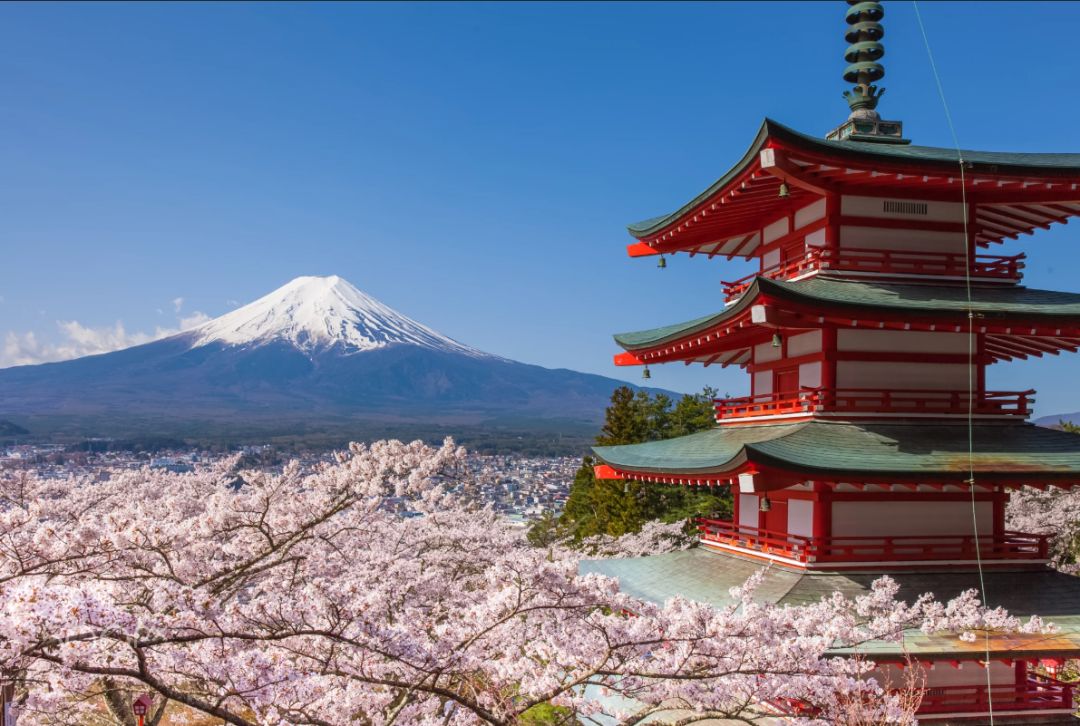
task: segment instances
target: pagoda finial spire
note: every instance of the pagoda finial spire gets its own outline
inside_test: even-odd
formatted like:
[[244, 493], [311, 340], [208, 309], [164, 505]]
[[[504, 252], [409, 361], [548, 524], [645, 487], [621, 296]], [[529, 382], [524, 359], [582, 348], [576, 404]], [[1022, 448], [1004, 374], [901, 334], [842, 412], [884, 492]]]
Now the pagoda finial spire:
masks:
[[851, 140], [893, 143], [910, 143], [902, 137], [902, 123], [898, 121], [881, 121], [876, 108], [885, 89], [873, 84], [885, 76], [884, 66], [878, 62], [885, 54], [884, 45], [880, 42], [884, 35], [884, 29], [881, 23], [885, 13], [883, 5], [875, 0], [846, 0], [849, 6], [845, 18], [848, 26], [844, 37], [849, 44], [843, 56], [848, 64], [843, 73], [844, 80], [855, 85], [843, 94], [850, 108], [850, 115], [846, 121], [827, 135], [830, 140]]
[[884, 46], [880, 41], [884, 35], [884, 29], [880, 22], [884, 16], [884, 9], [880, 2], [860, 0], [847, 0], [850, 6], [845, 17], [848, 27], [845, 33], [845, 39], [849, 44], [844, 54], [845, 61], [849, 64], [844, 71], [843, 77], [846, 82], [855, 84], [853, 89], [843, 94], [851, 109], [851, 117], [877, 118], [876, 106], [885, 89], [872, 85], [885, 76], [884, 66], [878, 62], [885, 54]]

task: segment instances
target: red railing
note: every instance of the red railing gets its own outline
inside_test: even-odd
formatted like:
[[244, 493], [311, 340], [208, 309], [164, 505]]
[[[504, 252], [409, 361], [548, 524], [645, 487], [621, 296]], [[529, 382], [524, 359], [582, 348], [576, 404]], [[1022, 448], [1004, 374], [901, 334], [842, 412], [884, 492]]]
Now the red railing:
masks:
[[978, 554], [976, 550], [976, 537], [969, 535], [912, 535], [885, 537], [805, 537], [738, 525], [730, 521], [698, 518], [697, 523], [702, 540], [778, 556], [804, 563], [936, 561], [945, 560], [973, 560], [978, 557], [994, 560], [1047, 560], [1050, 536], [1007, 531], [1001, 534], [978, 537]]
[[[1045, 676], [1034, 674], [1028, 676], [1025, 683], [993, 685], [988, 688], [985, 684], [922, 688], [922, 699], [915, 715], [929, 716], [951, 714], [977, 714], [990, 712], [991, 699], [995, 712], [1024, 711], [1053, 711], [1072, 710], [1074, 684], [1067, 683]], [[789, 698], [770, 702], [780, 711], [791, 716], [813, 717], [821, 710], [799, 699]]]
[[973, 399], [969, 392], [929, 389], [880, 390], [872, 389], [831, 389], [805, 388], [799, 391], [762, 394], [739, 398], [715, 399], [714, 404], [716, 419], [720, 421], [750, 417], [823, 411], [851, 414], [964, 414], [970, 410], [976, 415], [996, 415], [1027, 418], [1031, 413], [1035, 391], [1004, 392], [996, 391], [976, 392]]
[[993, 391], [975, 392], [973, 397], [968, 391], [947, 391], [930, 389], [878, 390], [870, 389], [821, 390], [821, 403], [824, 410], [843, 412], [922, 413], [966, 413], [970, 410], [978, 415], [1001, 415], [1026, 417], [1031, 414], [1034, 390], [1014, 392]]
[[768, 268], [743, 277], [735, 281], [722, 281], [726, 301], [730, 301], [740, 296], [752, 284], [754, 279], [759, 276], [771, 279], [790, 279], [811, 271], [821, 269], [821, 248], [808, 248], [803, 256]]
[[1012, 256], [976, 255], [969, 268], [966, 254], [960, 253], [899, 251], [849, 247], [837, 250], [821, 249], [821, 268], [849, 271], [904, 274], [953, 276], [962, 277], [969, 273], [974, 277], [1019, 280], [1026, 256], [1022, 253]]
[[1012, 256], [976, 255], [969, 268], [966, 255], [958, 253], [924, 252], [909, 252], [860, 248], [829, 249], [825, 248], [808, 248], [803, 256], [759, 271], [735, 281], [722, 281], [726, 300], [730, 301], [742, 295], [757, 276], [773, 279], [790, 279], [815, 270], [830, 270], [901, 275], [930, 275], [962, 277], [970, 273], [971, 277], [1018, 281], [1025, 266], [1026, 255], [1022, 253]]
[[982, 712], [987, 711], [992, 700], [995, 711], [1042, 710], [1071, 710], [1073, 706], [1073, 685], [1043, 675], [1029, 675], [1025, 683], [995, 685], [988, 687], [984, 685], [963, 685], [926, 688], [917, 714], [936, 714]]
[[821, 401], [821, 389], [805, 389], [797, 392], [760, 394], [745, 397], [713, 400], [717, 420], [725, 419], [816, 411]]

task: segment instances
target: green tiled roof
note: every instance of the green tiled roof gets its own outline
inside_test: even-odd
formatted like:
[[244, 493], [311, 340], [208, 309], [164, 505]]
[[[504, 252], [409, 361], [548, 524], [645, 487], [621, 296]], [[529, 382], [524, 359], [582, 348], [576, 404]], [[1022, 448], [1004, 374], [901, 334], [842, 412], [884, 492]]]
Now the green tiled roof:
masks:
[[[864, 282], [818, 275], [811, 278], [792, 282], [758, 278], [737, 302], [722, 311], [685, 322], [648, 330], [616, 334], [613, 339], [624, 349], [633, 350], [648, 348], [707, 329], [735, 316], [753, 303], [760, 293], [791, 302], [802, 302], [820, 309], [848, 308], [859, 311], [916, 314], [922, 317], [954, 318], [968, 310], [966, 291], [962, 285], [923, 285]], [[1080, 294], [1033, 289], [1010, 284], [972, 287], [971, 309], [989, 320], [1018, 320], [1049, 323], [1080, 320]]]
[[[838, 159], [848, 158], [925, 164], [932, 167], [957, 166], [957, 150], [949, 148], [874, 143], [848, 140], [832, 141], [804, 134], [769, 119], [765, 119], [749, 149], [734, 167], [704, 191], [674, 212], [627, 225], [630, 233], [637, 237], [644, 237], [664, 227], [697, 206], [724, 186], [751, 163], [769, 138], [779, 139], [801, 147], [825, 153]], [[1032, 173], [1042, 175], [1059, 175], [1080, 174], [1080, 153], [1031, 153], [963, 151], [963, 157], [973, 172], [996, 173]]]
[[[731, 603], [730, 589], [743, 583], [754, 573], [763, 568], [762, 564], [698, 548], [640, 558], [581, 561], [580, 570], [585, 573], [597, 573], [618, 579], [622, 590], [641, 599], [661, 603], [677, 595], [719, 607]], [[1059, 637], [1076, 642], [1076, 648], [1080, 651], [1080, 578], [1047, 569], [1009, 572], [989, 571], [985, 573], [986, 598], [990, 605], [1004, 608], [1016, 616], [1040, 615], [1062, 628]], [[754, 596], [760, 601], [796, 606], [814, 603], [835, 591], [850, 598], [869, 592], [870, 585], [881, 573], [802, 572], [771, 566]], [[926, 593], [932, 593], [940, 600], [948, 600], [969, 589], [981, 590], [978, 572], [950, 571], [944, 572], [893, 572], [888, 574], [899, 584], [898, 599], [909, 602]], [[875, 642], [861, 649], [863, 653], [885, 655], [906, 651], [915, 655], [954, 654], [965, 647], [959, 642], [913, 632], [906, 634], [904, 643]], [[1025, 644], [1020, 641], [1007, 651], [1018, 657]], [[1035, 638], [1031, 653], [1038, 655], [1042, 638]]]
[[[733, 316], [738, 310], [729, 309], [720, 312], [704, 316], [688, 321], [648, 330], [615, 334], [614, 339], [619, 345], [628, 350], [647, 348], [669, 339], [676, 339], [698, 331], [707, 329], [727, 318]], [[738, 307], [742, 309], [746, 305]]]
[[[834, 476], [902, 477], [935, 474], [965, 475], [968, 469], [968, 435], [966, 425], [915, 423], [846, 423], [817, 420], [800, 424], [720, 427], [683, 437], [633, 445], [598, 447], [592, 449], [602, 461], [622, 471], [660, 474], [693, 475], [728, 472], [749, 461], [805, 473], [811, 478], [816, 471]], [[1027, 473], [1042, 480], [1080, 477], [1080, 436], [1024, 423], [1010, 424], [980, 424], [975, 429], [973, 467], [977, 475], [1013, 477]]]

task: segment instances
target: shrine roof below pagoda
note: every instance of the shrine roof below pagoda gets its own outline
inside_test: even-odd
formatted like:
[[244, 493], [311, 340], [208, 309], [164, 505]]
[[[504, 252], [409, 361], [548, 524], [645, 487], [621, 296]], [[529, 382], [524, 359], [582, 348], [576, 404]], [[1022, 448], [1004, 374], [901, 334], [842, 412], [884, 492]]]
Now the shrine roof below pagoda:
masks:
[[844, 308], [865, 312], [898, 313], [934, 318], [954, 318], [959, 314], [966, 314], [969, 306], [975, 313], [992, 320], [1012, 319], [1035, 322], [1061, 321], [1080, 318], [1080, 294], [1036, 289], [1013, 285], [972, 286], [970, 302], [964, 285], [922, 285], [867, 282], [841, 279], [820, 275], [795, 282], [758, 277], [738, 301], [719, 312], [684, 322], [647, 330], [616, 334], [614, 340], [626, 350], [641, 350], [672, 341], [709, 329], [737, 316], [762, 295], [825, 310]]
[[[957, 167], [959, 154], [955, 148], [892, 144], [847, 140], [829, 140], [799, 132], [773, 120], [766, 118], [746, 153], [738, 163], [705, 190], [675, 211], [630, 224], [626, 227], [633, 236], [642, 238], [662, 229], [701, 204], [726, 186], [753, 163], [771, 140], [812, 152], [837, 161], [899, 163], [909, 167], [924, 167], [928, 170], [939, 171], [946, 167]], [[1080, 153], [1049, 153], [1003, 152], [963, 150], [961, 154], [967, 169], [974, 173], [1056, 176], [1080, 174]]]
[[[749, 462], [815, 478], [823, 475], [833, 481], [859, 481], [891, 477], [911, 479], [966, 476], [969, 470], [967, 425], [958, 424], [902, 423], [853, 423], [816, 420], [797, 424], [748, 425], [720, 427], [677, 438], [631, 445], [593, 447], [593, 451], [604, 462], [623, 474], [666, 474], [690, 477], [732, 472]], [[977, 476], [1014, 479], [1028, 477], [1040, 480], [1080, 478], [1080, 436], [1026, 423], [1004, 424], [990, 423], [976, 425], [971, 468]]]
[[[742, 585], [751, 575], [763, 569], [761, 563], [699, 548], [637, 558], [581, 561], [579, 568], [582, 573], [596, 573], [618, 579], [621, 590], [635, 597], [659, 604], [678, 596], [719, 607], [732, 604], [731, 588]], [[1060, 633], [1040, 636], [996, 635], [991, 638], [991, 651], [994, 656], [1031, 657], [1065, 651], [1080, 651], [1080, 578], [1049, 570], [985, 571], [986, 599], [992, 607], [1002, 607], [1018, 618], [1039, 615], [1060, 627]], [[813, 604], [836, 591], [851, 599], [870, 592], [871, 584], [885, 573], [804, 572], [769, 566], [753, 597], [758, 602], [797, 606]], [[898, 599], [910, 603], [924, 593], [933, 593], [938, 600], [949, 600], [970, 589], [981, 591], [978, 572], [952, 570], [936, 572], [888, 572], [899, 586]], [[970, 645], [953, 636], [931, 635], [908, 631], [902, 643], [877, 641], [860, 647], [859, 653], [886, 657], [904, 652], [923, 657], [941, 656], [954, 658], [969, 651], [975, 657], [985, 656], [983, 638]]]

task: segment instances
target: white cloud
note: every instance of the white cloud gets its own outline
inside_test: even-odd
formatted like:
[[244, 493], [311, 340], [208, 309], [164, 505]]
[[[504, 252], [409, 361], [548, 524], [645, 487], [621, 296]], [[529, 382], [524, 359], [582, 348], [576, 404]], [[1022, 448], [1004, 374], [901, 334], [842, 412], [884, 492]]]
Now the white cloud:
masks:
[[184, 302], [184, 297], [177, 297], [173, 299], [172, 303], [175, 311], [178, 315], [183, 306]]
[[178, 323], [180, 323], [176, 332], [187, 330], [203, 324], [211, 320], [210, 316], [197, 310], [190, 315], [179, 318]]
[[119, 320], [113, 326], [97, 327], [86, 326], [76, 321], [57, 321], [60, 337], [58, 342], [41, 341], [34, 332], [17, 333], [12, 331], [7, 333], [0, 348], [0, 368], [64, 360], [109, 352], [157, 340], [200, 325], [212, 318], [201, 312], [195, 312], [190, 315], [178, 318], [176, 327], [156, 327], [152, 333], [138, 331], [128, 332]]

